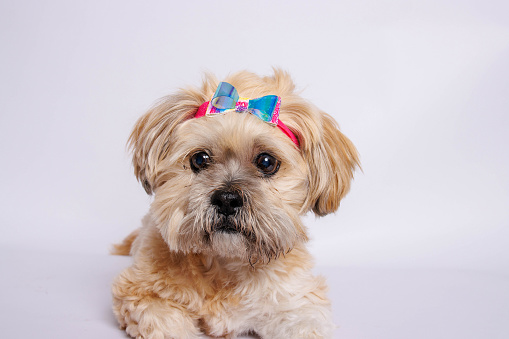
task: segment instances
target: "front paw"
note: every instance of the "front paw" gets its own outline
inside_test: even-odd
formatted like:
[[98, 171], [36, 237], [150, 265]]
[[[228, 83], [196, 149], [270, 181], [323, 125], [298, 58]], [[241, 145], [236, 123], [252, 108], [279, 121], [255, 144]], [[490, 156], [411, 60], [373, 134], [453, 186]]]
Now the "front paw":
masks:
[[168, 302], [159, 299], [145, 298], [136, 301], [114, 298], [114, 312], [121, 328], [125, 329], [126, 333], [134, 338], [141, 339], [192, 339], [199, 338], [200, 332], [197, 327], [197, 320], [187, 313], [180, 307], [175, 307]]
[[[330, 308], [327, 304], [323, 302], [319, 304], [307, 303], [300, 303], [287, 306], [285, 311], [271, 314], [269, 319], [262, 319], [255, 330], [260, 334], [263, 339], [283, 338], [302, 339], [332, 339], [334, 331], [336, 327], [333, 323]], [[293, 310], [289, 311], [290, 306]]]

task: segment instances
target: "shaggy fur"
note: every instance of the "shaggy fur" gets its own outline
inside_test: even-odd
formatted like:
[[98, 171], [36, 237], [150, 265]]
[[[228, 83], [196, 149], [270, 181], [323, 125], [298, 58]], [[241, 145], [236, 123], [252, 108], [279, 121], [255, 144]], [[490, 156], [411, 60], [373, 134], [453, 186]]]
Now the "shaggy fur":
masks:
[[[242, 333], [255, 332], [263, 338], [331, 338], [333, 329], [325, 279], [311, 275], [312, 260], [304, 245], [307, 240], [306, 229], [299, 218], [311, 210], [320, 216], [336, 211], [341, 198], [347, 193], [358, 159], [354, 146], [339, 130], [332, 118], [295, 94], [294, 85], [287, 73], [277, 70], [272, 77], [262, 77], [246, 72], [236, 73], [224, 80], [235, 86], [241, 96], [254, 98], [274, 94], [282, 98], [280, 118], [299, 139], [299, 148], [281, 131], [250, 114], [231, 112], [215, 117], [193, 118], [199, 106], [210, 99], [219, 83], [211, 76], [207, 76], [201, 88], [188, 88], [164, 98], [138, 121], [130, 137], [135, 173], [147, 192], [154, 195], [154, 200], [141, 228], [134, 232], [114, 248], [117, 254], [133, 254], [134, 263], [117, 277], [113, 285], [114, 312], [121, 326], [130, 336], [140, 338], [197, 338], [202, 333], [217, 337], [233, 338]], [[232, 215], [221, 214], [212, 196], [219, 191], [235, 192], [243, 202]], [[256, 160], [260, 154], [268, 154], [278, 160], [279, 170], [269, 176], [256, 167]], [[199, 171], [191, 165], [192, 156], [205, 151], [210, 157], [210, 163]]]

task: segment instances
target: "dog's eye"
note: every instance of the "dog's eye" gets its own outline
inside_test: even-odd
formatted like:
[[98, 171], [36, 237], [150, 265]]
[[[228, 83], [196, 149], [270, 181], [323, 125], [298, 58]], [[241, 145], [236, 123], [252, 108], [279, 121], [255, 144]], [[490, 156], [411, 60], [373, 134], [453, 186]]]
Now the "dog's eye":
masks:
[[274, 157], [266, 153], [262, 153], [256, 158], [255, 163], [255, 164], [260, 171], [264, 174], [269, 176], [274, 174], [279, 170], [280, 164], [279, 160], [278, 160]]
[[197, 172], [207, 167], [211, 160], [209, 155], [205, 152], [203, 151], [199, 151], [201, 152], [198, 152], [193, 155], [192, 156], [190, 160], [190, 165], [193, 171]]

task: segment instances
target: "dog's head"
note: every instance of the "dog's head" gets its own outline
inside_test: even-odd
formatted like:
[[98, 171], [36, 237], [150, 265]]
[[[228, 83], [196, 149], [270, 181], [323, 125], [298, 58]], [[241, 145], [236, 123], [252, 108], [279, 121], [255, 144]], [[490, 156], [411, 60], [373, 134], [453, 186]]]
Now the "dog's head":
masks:
[[293, 140], [280, 129], [263, 121], [253, 114], [230, 112], [216, 116], [195, 117], [200, 106], [211, 98], [219, 83], [211, 76], [207, 76], [201, 89], [189, 88], [164, 98], [138, 121], [130, 137], [135, 173], [147, 192], [154, 195], [151, 212], [162, 235], [171, 250], [189, 253], [207, 253], [218, 256], [246, 259], [253, 263], [258, 261], [265, 262], [287, 252], [298, 243], [307, 240], [306, 231], [299, 217], [311, 210], [321, 216], [336, 211], [343, 196], [348, 192], [354, 169], [359, 164], [355, 147], [338, 129], [332, 118], [294, 93], [294, 85], [287, 73], [277, 70], [272, 77], [260, 77], [248, 72], [238, 72], [225, 80], [235, 87], [240, 95], [255, 98], [273, 94], [281, 98], [279, 117], [299, 141]]

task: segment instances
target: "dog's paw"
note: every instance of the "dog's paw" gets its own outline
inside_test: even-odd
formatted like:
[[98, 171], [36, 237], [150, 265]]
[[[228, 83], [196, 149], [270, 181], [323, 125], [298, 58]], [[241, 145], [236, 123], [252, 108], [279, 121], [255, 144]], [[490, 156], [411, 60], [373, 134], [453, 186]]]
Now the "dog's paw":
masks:
[[189, 315], [184, 313], [180, 308], [173, 307], [165, 301], [156, 299], [132, 301], [120, 300], [116, 299], [114, 302], [114, 311], [121, 328], [125, 329], [126, 333], [133, 338], [142, 339], [194, 339], [199, 338], [200, 332], [196, 325], [197, 321]]
[[329, 328], [310, 328], [302, 327], [297, 325], [291, 328], [280, 328], [276, 330], [266, 331], [259, 331], [263, 339], [281, 338], [304, 339], [332, 339], [332, 330]]
[[335, 326], [332, 321], [332, 316], [329, 306], [309, 303], [306, 305], [296, 305], [294, 310], [277, 313], [272, 315], [268, 320], [259, 322], [256, 329], [263, 339], [281, 338], [304, 339], [332, 339]]
[[290, 328], [280, 328], [276, 330], [267, 332], [261, 335], [263, 339], [276, 338], [281, 338], [304, 339], [332, 339], [332, 330], [328, 323], [324, 328], [320, 328], [316, 327], [311, 328], [297, 325]]

